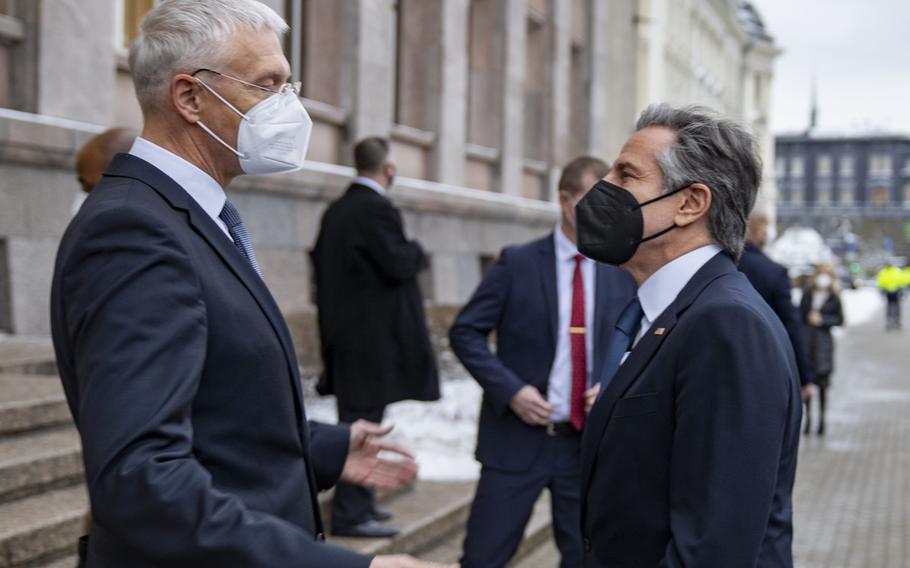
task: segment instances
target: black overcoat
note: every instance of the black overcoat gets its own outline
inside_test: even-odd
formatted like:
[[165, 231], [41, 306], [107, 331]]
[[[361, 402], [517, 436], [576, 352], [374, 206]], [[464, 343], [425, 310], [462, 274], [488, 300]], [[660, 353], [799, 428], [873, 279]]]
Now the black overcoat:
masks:
[[316, 298], [324, 367], [319, 386], [320, 394], [335, 394], [346, 408], [373, 408], [401, 400], [435, 400], [439, 398], [438, 372], [429, 336], [423, 302], [417, 279], [419, 272], [427, 267], [427, 258], [419, 244], [406, 238], [400, 213], [385, 196], [366, 186], [353, 183], [342, 197], [330, 205], [322, 219], [320, 230], [312, 256], [316, 279]]

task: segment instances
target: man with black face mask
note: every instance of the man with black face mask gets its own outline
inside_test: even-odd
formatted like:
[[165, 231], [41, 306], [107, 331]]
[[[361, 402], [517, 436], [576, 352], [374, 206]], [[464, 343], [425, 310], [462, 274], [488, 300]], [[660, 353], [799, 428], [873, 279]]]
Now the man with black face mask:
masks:
[[799, 377], [790, 341], [779, 319], [734, 265], [742, 251], [747, 219], [759, 189], [761, 166], [751, 137], [739, 126], [700, 108], [675, 109], [661, 104], [646, 109], [608, 175], [577, 205], [579, 252], [596, 260], [621, 267], [634, 277], [639, 286], [637, 296], [625, 307], [606, 351], [604, 369], [582, 441], [582, 527], [586, 566], [791, 567], [792, 495], [801, 415]]
[[[599, 264], [579, 254], [576, 244], [575, 205], [608, 170], [608, 166], [598, 158], [584, 156], [571, 161], [564, 169], [559, 182], [560, 222], [551, 234], [529, 243], [504, 249], [452, 326], [450, 337], [452, 349], [484, 390], [476, 454], [483, 467], [467, 526], [462, 563], [463, 568], [495, 568], [505, 566], [518, 548], [534, 504], [545, 487], [550, 490], [555, 538], [565, 568], [581, 566], [583, 554], [579, 525], [580, 505], [580, 439], [586, 423], [585, 394], [599, 378], [604, 361], [601, 346], [608, 343], [620, 311], [634, 294], [633, 280], [617, 268]], [[487, 339], [494, 330], [498, 341], [495, 355], [491, 350]]]

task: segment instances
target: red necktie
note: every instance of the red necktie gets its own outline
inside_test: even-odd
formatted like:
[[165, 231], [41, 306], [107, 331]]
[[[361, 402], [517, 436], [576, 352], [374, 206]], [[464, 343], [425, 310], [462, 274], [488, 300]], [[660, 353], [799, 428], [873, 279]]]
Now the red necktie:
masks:
[[586, 340], [584, 283], [581, 269], [582, 255], [576, 255], [573, 282], [572, 309], [569, 329], [571, 345], [572, 375], [572, 386], [570, 408], [570, 423], [577, 431], [581, 431], [585, 420], [584, 397], [587, 381]]

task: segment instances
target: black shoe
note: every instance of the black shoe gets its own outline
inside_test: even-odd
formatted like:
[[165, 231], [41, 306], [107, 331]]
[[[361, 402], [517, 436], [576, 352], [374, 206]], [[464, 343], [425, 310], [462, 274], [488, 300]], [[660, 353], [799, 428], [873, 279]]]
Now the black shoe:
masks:
[[387, 521], [393, 518], [393, 514], [391, 511], [375, 508], [372, 513], [372, 516], [374, 520], [381, 522]]
[[334, 536], [372, 538], [389, 538], [397, 535], [401, 532], [398, 528], [381, 525], [375, 520], [370, 520], [359, 524], [348, 527], [333, 527], [332, 533]]
[[825, 433], [825, 426], [823, 422], [822, 424], [820, 424], [817, 430], [817, 435], [819, 436], [823, 436]]

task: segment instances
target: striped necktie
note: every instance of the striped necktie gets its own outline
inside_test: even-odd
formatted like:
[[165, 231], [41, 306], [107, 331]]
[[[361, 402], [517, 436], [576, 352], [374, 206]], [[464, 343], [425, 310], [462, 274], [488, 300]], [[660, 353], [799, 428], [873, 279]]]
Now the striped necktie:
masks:
[[258, 275], [262, 278], [262, 274], [253, 249], [250, 236], [245, 226], [237, 209], [230, 201], [226, 201], [219, 217], [226, 225], [230, 235], [238, 249], [244, 257], [256, 271]]

